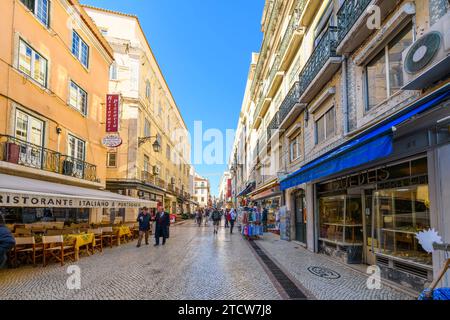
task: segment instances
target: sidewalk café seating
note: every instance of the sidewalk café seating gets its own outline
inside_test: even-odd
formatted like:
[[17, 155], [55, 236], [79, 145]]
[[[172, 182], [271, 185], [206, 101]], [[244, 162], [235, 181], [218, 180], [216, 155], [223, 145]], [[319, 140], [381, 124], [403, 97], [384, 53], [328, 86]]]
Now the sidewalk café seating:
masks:
[[123, 218], [121, 217], [115, 217], [113, 224], [116, 225], [121, 225], [123, 222]]
[[64, 266], [64, 261], [65, 257], [72, 257], [75, 262], [75, 244], [68, 245], [64, 243], [63, 235], [57, 236], [42, 236], [43, 250], [43, 266], [45, 267], [47, 264], [47, 257], [54, 258], [61, 263], [61, 266]]
[[13, 259], [12, 264], [17, 267], [20, 258], [26, 258], [25, 262], [32, 262], [33, 266], [36, 266], [36, 258], [43, 256], [42, 250], [43, 250], [42, 246], [38, 245], [37, 247], [34, 237], [19, 237], [15, 238], [16, 242], [12, 254]]
[[63, 230], [55, 229], [49, 229], [46, 231], [46, 235], [49, 236], [61, 235], [63, 234]]
[[97, 228], [95, 229], [90, 229], [89, 228], [88, 233], [93, 233], [95, 237], [95, 246], [93, 246], [92, 251], [93, 255], [97, 249], [100, 252], [104, 251], [103, 250], [103, 245], [102, 232], [102, 228]]
[[118, 233], [114, 231], [112, 227], [103, 227], [102, 230], [102, 241], [106, 241], [105, 242], [109, 244], [112, 249], [113, 246], [114, 241], [118, 246], [119, 244], [119, 242]]
[[32, 236], [32, 230], [28, 228], [17, 228], [16, 226], [15, 230], [14, 235], [20, 237]]

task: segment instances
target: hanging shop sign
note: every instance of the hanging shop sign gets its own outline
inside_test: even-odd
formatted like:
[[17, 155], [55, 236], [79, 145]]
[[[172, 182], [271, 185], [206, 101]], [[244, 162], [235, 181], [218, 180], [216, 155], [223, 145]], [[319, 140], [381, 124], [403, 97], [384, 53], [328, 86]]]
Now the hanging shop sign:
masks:
[[116, 135], [106, 135], [102, 140], [102, 144], [107, 147], [110, 148], [115, 148], [120, 146], [123, 142], [120, 136]]
[[117, 94], [109, 94], [107, 95], [106, 104], [106, 132], [109, 133], [114, 133], [119, 131], [119, 95]]

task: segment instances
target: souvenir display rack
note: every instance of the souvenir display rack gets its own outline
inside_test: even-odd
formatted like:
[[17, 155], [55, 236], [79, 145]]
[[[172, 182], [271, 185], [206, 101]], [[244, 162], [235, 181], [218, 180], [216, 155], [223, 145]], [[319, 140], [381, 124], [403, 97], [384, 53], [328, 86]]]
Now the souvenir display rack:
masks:
[[241, 218], [241, 234], [248, 240], [254, 240], [259, 239], [259, 237], [263, 235], [263, 227], [261, 223], [261, 214], [255, 210], [249, 209], [244, 209], [241, 213], [242, 217]]

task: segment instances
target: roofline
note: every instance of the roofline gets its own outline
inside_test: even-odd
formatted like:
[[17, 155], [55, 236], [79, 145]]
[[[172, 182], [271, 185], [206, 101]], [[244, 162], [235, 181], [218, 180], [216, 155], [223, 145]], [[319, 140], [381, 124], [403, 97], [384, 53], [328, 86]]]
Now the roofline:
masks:
[[72, 7], [73, 7], [76, 11], [78, 6], [82, 11], [83, 12], [79, 12], [81, 18], [88, 28], [90, 29], [94, 36], [99, 41], [101, 46], [105, 49], [109, 57], [114, 61], [114, 52], [112, 48], [109, 44], [108, 42], [99, 31], [97, 26], [84, 9], [84, 5], [83, 5], [78, 1], [80, 0], [67, 0]]
[[168, 84], [154, 53], [152, 49], [138, 17], [138, 16], [110, 10], [97, 7], [88, 5], [83, 5], [83, 4], [80, 6], [94, 10], [101, 11], [108, 13], [136, 19], [136, 20], [141, 31], [143, 35], [147, 45], [153, 57], [164, 82], [177, 109], [183, 124], [185, 128], [188, 132], [188, 128], [183, 117], [176, 101]]

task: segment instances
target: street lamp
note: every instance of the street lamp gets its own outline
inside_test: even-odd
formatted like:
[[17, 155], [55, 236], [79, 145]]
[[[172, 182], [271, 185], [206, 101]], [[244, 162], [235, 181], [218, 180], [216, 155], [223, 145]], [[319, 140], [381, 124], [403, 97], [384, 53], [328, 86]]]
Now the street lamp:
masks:
[[155, 140], [152, 145], [154, 152], [159, 153], [161, 150], [161, 146], [159, 142], [158, 136], [149, 136], [147, 137], [143, 137], [138, 139], [138, 146], [141, 147], [141, 145], [149, 141], [154, 138], [155, 138]]

